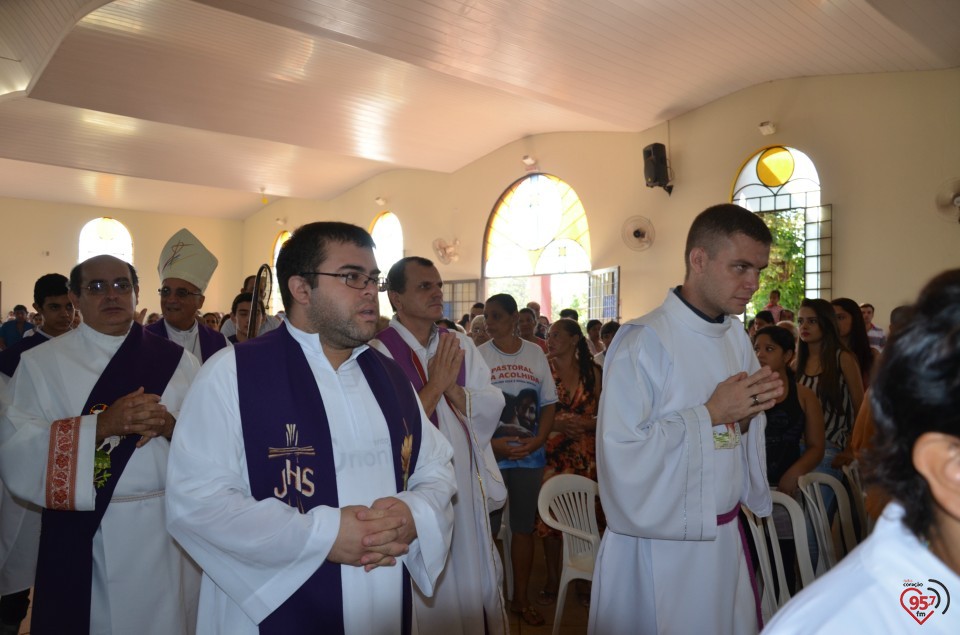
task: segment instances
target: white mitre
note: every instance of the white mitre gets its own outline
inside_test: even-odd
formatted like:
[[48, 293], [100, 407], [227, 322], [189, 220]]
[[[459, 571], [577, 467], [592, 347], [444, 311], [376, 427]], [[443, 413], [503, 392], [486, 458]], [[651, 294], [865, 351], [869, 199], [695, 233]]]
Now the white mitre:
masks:
[[173, 235], [167, 242], [161, 252], [158, 267], [158, 271], [161, 282], [169, 278], [176, 278], [184, 280], [199, 288], [203, 294], [218, 264], [217, 258], [187, 229], [183, 228]]

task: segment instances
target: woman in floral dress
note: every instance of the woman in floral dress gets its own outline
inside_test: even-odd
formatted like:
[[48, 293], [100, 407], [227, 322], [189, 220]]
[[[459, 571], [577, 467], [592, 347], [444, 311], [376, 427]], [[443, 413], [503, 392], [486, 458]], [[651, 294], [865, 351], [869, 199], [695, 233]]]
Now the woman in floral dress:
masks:
[[[553, 429], [546, 442], [546, 464], [543, 477], [544, 482], [556, 474], [577, 474], [597, 481], [596, 456], [596, 437], [597, 412], [601, 387], [601, 368], [594, 363], [580, 325], [572, 319], [564, 318], [552, 324], [548, 333], [547, 341], [558, 400]], [[547, 573], [547, 581], [538, 601], [545, 605], [555, 601], [559, 584], [562, 545], [560, 532], [550, 528], [538, 517], [537, 522], [537, 535], [543, 539]], [[582, 590], [578, 594], [584, 603], [589, 602], [589, 593]], [[598, 502], [598, 523], [603, 524]]]

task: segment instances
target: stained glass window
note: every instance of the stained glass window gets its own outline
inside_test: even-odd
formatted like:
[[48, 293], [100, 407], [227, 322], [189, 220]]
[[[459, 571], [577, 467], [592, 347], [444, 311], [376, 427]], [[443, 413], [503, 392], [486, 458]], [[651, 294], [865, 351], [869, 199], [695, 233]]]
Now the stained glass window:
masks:
[[[401, 224], [397, 216], [389, 211], [384, 211], [377, 216], [372, 223], [370, 233], [376, 245], [374, 251], [377, 265], [381, 273], [385, 277], [391, 266], [403, 257], [403, 236]], [[379, 294], [380, 314], [386, 316], [391, 316], [393, 312], [386, 293]]]
[[272, 263], [273, 286], [267, 311], [275, 313], [283, 308], [282, 300], [276, 267], [277, 261], [281, 248], [286, 241], [290, 239], [291, 235], [289, 231], [284, 230], [279, 233], [274, 241]]
[[734, 184], [731, 199], [735, 203], [759, 214], [770, 228], [774, 238], [770, 254], [770, 266], [761, 274], [761, 287], [746, 311], [750, 315], [767, 303], [769, 292], [775, 289], [781, 291], [781, 306], [795, 310], [803, 297], [831, 298], [832, 276], [832, 208], [828, 205], [822, 205], [820, 179], [812, 160], [802, 151], [787, 146], [773, 146], [762, 150], [750, 158], [741, 169]]
[[557, 177], [545, 174], [533, 174], [514, 183], [501, 197], [496, 206], [488, 228], [485, 249], [484, 275], [489, 278], [526, 276], [589, 271], [591, 262], [589, 229], [583, 205], [573, 188]]
[[488, 225], [484, 254], [485, 294], [510, 293], [522, 306], [531, 300], [540, 304], [542, 314], [554, 318], [562, 308], [576, 308], [584, 318], [587, 314], [589, 274], [591, 266], [590, 236], [585, 210], [578, 196], [571, 186], [556, 176], [539, 173], [529, 175], [513, 183], [498, 200]]
[[79, 250], [78, 263], [97, 255], [111, 255], [133, 265], [133, 244], [131, 235], [125, 226], [117, 220], [107, 217], [102, 217], [90, 221], [82, 228], [79, 238]]

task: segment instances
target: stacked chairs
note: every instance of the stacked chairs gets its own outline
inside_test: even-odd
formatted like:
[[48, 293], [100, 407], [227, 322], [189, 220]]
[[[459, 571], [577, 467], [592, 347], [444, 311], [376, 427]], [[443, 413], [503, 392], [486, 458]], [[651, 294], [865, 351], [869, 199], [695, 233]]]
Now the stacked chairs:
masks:
[[[777, 610], [785, 604], [791, 597], [784, 567], [784, 554], [780, 551], [779, 537], [773, 514], [761, 519], [744, 506], [742, 508], [756, 548], [759, 562], [758, 585], [760, 591], [761, 609], [764, 622], [769, 621]], [[813, 582], [815, 576], [807, 542], [807, 534], [806, 521], [803, 509], [794, 499], [780, 492], [774, 491], [771, 494], [774, 506], [779, 505], [785, 509], [789, 516], [796, 550], [799, 578], [798, 590]]]
[[[816, 570], [818, 576], [832, 568], [838, 560], [855, 547], [857, 543], [849, 501], [846, 490], [842, 483], [832, 476], [816, 472], [811, 472], [798, 478], [798, 485], [804, 497], [806, 511], [811, 520], [819, 549], [819, 554]], [[823, 498], [822, 487], [828, 487], [832, 490], [838, 508], [842, 541], [841, 549], [839, 554], [834, 544], [832, 527], [828, 510]]]

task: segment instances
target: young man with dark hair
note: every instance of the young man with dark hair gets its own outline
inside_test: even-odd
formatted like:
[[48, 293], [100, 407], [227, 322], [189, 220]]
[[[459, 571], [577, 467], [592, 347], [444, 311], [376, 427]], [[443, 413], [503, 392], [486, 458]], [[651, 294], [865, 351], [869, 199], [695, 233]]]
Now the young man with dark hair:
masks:
[[257, 336], [265, 314], [265, 309], [262, 301], [257, 301], [257, 310], [253, 309], [253, 298], [252, 293], [241, 293], [234, 298], [231, 308], [231, 319], [235, 320], [236, 328], [236, 334], [228, 337], [229, 341], [234, 344], [250, 340], [251, 322], [253, 325], [253, 337]]
[[[34, 582], [40, 531], [40, 508], [14, 498], [6, 487], [2, 487], [2, 500], [0, 504], [0, 597], [0, 633], [19, 631], [19, 625], [26, 615], [29, 604], [29, 590]], [[30, 331], [17, 343], [0, 352], [0, 393], [4, 390], [15, 372], [23, 353], [70, 330], [74, 309], [67, 293], [68, 279], [61, 274], [52, 273], [40, 277], [35, 283], [33, 306], [41, 317], [41, 326]]]
[[866, 326], [868, 339], [871, 347], [875, 348], [882, 352], [886, 341], [886, 336], [883, 329], [873, 324], [875, 309], [873, 305], [869, 303], [861, 303], [860, 308]]
[[287, 318], [281, 327], [213, 357], [198, 376], [183, 407], [168, 466], [168, 530], [204, 570], [197, 633], [251, 635], [261, 632], [402, 633], [411, 625], [411, 577], [423, 594], [431, 595], [448, 553], [452, 530], [451, 499], [456, 491], [449, 444], [425, 415], [410, 382], [395, 363], [367, 345], [374, 335], [378, 314], [377, 294], [383, 287], [374, 256], [372, 238], [362, 228], [338, 222], [318, 222], [299, 227], [282, 247], [276, 265]]
[[[280, 326], [281, 320], [274, 316], [264, 312], [264, 317], [260, 324], [257, 335], [262, 335]], [[237, 326], [232, 316], [224, 321], [219, 331], [231, 341], [237, 332]], [[256, 278], [255, 274], [246, 277], [242, 286], [240, 293], [246, 293], [252, 295], [254, 282]], [[268, 298], [260, 297], [261, 303], [266, 306], [265, 302]], [[265, 294], [265, 289], [262, 289], [261, 296]], [[275, 285], [279, 282], [275, 280]]]
[[4, 386], [14, 374], [22, 353], [52, 338], [63, 334], [70, 330], [74, 315], [74, 307], [68, 296], [68, 279], [61, 274], [52, 273], [44, 275], [36, 281], [34, 288], [34, 301], [33, 306], [43, 318], [42, 326], [32, 330], [16, 344], [9, 347], [0, 353], [0, 389]]
[[19, 342], [34, 326], [27, 318], [28, 316], [27, 308], [23, 305], [16, 305], [13, 310], [14, 319], [4, 322], [0, 327], [0, 351]]
[[608, 523], [599, 551], [590, 610], [589, 631], [595, 635], [678, 633], [714, 633], [721, 635], [756, 633], [761, 628], [758, 599], [753, 592], [749, 558], [736, 523], [741, 502], [762, 517], [771, 513], [771, 501], [762, 458], [765, 444], [763, 412], [774, 405], [783, 388], [780, 378], [768, 368], [760, 369], [750, 341], [737, 318], [758, 288], [760, 271], [767, 266], [772, 235], [758, 216], [738, 206], [727, 204], [710, 207], [693, 220], [686, 247], [686, 275], [682, 286], [669, 290], [663, 304], [651, 313], [623, 325], [607, 352], [597, 431], [597, 460], [602, 504]]

